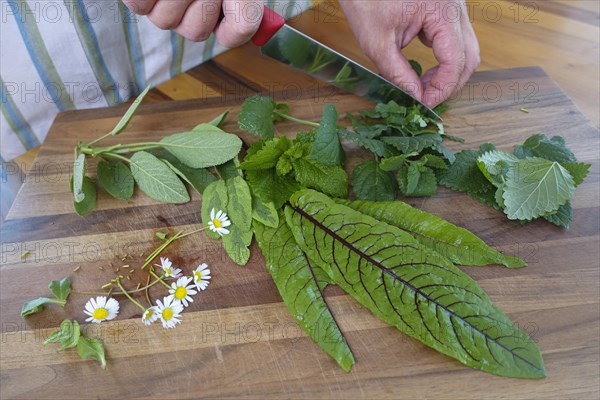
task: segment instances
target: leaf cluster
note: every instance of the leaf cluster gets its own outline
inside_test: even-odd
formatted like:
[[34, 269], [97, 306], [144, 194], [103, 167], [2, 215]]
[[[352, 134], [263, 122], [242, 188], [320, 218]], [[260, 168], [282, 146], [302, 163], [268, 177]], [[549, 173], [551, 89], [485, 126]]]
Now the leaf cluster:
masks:
[[25, 317], [41, 311], [44, 309], [46, 304], [57, 304], [64, 307], [71, 292], [71, 282], [70, 278], [66, 277], [60, 280], [52, 280], [48, 287], [53, 296], [54, 297], [41, 297], [25, 302], [21, 311], [21, 316]]
[[60, 324], [60, 328], [49, 336], [43, 343], [45, 345], [52, 343], [60, 343], [59, 351], [63, 351], [70, 348], [76, 347], [79, 355], [82, 359], [94, 359], [100, 361], [102, 369], [106, 369], [106, 360], [104, 346], [101, 340], [97, 338], [87, 338], [81, 333], [79, 323], [74, 320], [72, 321], [67, 319]]

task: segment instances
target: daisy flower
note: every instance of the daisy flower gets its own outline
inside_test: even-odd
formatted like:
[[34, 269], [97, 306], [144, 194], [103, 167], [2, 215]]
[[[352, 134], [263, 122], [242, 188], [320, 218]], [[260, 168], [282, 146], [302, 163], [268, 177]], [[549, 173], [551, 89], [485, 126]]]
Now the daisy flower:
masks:
[[231, 232], [225, 228], [232, 224], [228, 218], [226, 213], [221, 210], [215, 213], [215, 209], [213, 208], [210, 213], [210, 217], [211, 221], [208, 224], [210, 230], [217, 233], [221, 236], [225, 235]]
[[177, 278], [181, 276], [181, 269], [176, 268], [172, 266], [172, 263], [168, 258], [160, 257], [161, 265], [155, 264], [155, 266], [160, 267], [161, 267], [164, 272], [166, 278], [167, 277]]
[[194, 282], [199, 290], [205, 290], [211, 278], [211, 272], [206, 263], [202, 263], [194, 270], [193, 275]]
[[189, 285], [192, 280], [192, 277], [181, 277], [175, 282], [171, 283], [171, 289], [169, 289], [170, 297], [174, 297], [174, 299], [182, 302], [185, 307], [189, 306], [188, 302], [194, 302], [191, 296], [197, 294], [197, 292], [194, 285]]
[[157, 304], [155, 307], [155, 312], [157, 313], [161, 320], [163, 327], [167, 329], [174, 327], [181, 322], [181, 313], [184, 307], [180, 301], [175, 299], [173, 296], [168, 296], [163, 299], [163, 302], [157, 299]]
[[88, 322], [99, 323], [106, 320], [111, 320], [115, 318], [118, 314], [119, 310], [119, 304], [116, 300], [112, 298], [108, 298], [104, 296], [99, 296], [95, 298], [92, 298], [86, 303], [84, 313], [90, 317], [85, 320]]
[[159, 317], [159, 315], [156, 309], [156, 307], [149, 307], [149, 308], [145, 310], [142, 316], [142, 321], [145, 325], [149, 325], [156, 321]]

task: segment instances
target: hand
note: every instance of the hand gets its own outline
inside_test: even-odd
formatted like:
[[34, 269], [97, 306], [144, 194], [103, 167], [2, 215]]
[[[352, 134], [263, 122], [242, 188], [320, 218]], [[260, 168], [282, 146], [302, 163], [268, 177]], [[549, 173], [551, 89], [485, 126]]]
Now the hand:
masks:
[[181, 35], [193, 41], [205, 41], [214, 31], [218, 41], [224, 46], [230, 48], [239, 46], [251, 39], [258, 29], [263, 16], [263, 2], [254, 0], [123, 0], [124, 4], [133, 12], [140, 15], [147, 15], [152, 22], [161, 29], [167, 29], [174, 30]]
[[[463, 0], [381, 0], [377, 1], [359, 0], [346, 0], [340, 2], [351, 28], [365, 53], [372, 59], [384, 77], [401, 87], [430, 107], [434, 107], [448, 98], [464, 85], [474, 70], [479, 66], [480, 60], [478, 42], [468, 17], [467, 10]], [[431, 69], [419, 78], [401, 52], [417, 35], [425, 45], [432, 48], [439, 65]]]

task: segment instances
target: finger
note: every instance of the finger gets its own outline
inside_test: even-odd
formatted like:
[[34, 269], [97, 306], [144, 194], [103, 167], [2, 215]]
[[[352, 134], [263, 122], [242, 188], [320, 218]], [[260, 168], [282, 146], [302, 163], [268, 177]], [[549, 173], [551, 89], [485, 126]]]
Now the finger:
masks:
[[464, 43], [460, 24], [445, 24], [432, 36], [427, 35], [431, 41], [434, 54], [439, 63], [439, 65], [425, 75], [423, 80], [427, 82], [423, 92], [423, 102], [430, 107], [434, 107], [448, 98], [459, 85], [459, 80], [464, 71], [466, 60]]
[[221, 0], [193, 0], [186, 10], [184, 15], [179, 25], [176, 30], [179, 34], [190, 40], [197, 42], [207, 40], [215, 28], [219, 19], [221, 10]]
[[155, 4], [157, 0], [123, 0], [123, 2], [129, 9], [131, 11], [136, 14], [141, 15], [147, 15], [151, 11]]
[[239, 46], [249, 41], [259, 28], [263, 15], [263, 2], [254, 0], [223, 0], [223, 11], [224, 17], [215, 29], [215, 34], [221, 45], [230, 48]]
[[396, 47], [396, 49], [386, 52], [384, 57], [380, 57], [374, 60], [376, 65], [379, 70], [381, 75], [388, 80], [398, 86], [411, 95], [416, 99], [420, 101], [423, 96], [423, 87], [418, 76], [406, 58], [400, 52]]
[[459, 79], [459, 86], [457, 90], [463, 87], [473, 73], [480, 65], [480, 50], [478, 41], [472, 26], [468, 19], [462, 19], [462, 28], [465, 46], [465, 67]]
[[148, 15], [148, 17], [155, 25], [164, 30], [177, 28], [180, 23], [185, 12], [192, 0], [158, 0]]

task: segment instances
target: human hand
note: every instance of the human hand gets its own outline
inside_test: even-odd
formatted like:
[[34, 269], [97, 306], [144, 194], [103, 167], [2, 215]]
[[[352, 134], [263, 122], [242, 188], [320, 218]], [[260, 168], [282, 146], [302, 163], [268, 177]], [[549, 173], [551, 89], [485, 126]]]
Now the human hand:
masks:
[[263, 2], [254, 0], [123, 0], [124, 4], [133, 12], [140, 15], [146, 15], [157, 26], [161, 29], [167, 29], [174, 30], [181, 35], [193, 41], [205, 41], [214, 30], [217, 39], [223, 46], [231, 48], [239, 46], [251, 39], [258, 29], [263, 16]]
[[[384, 77], [401, 87], [428, 106], [433, 107], [447, 99], [457, 90], [463, 86], [480, 62], [478, 42], [468, 17], [465, 2], [460, 0], [346, 0], [340, 2], [350, 26], [365, 53], [372, 59]], [[419, 78], [401, 52], [416, 36], [427, 46], [432, 48], [439, 65], [432, 68]]]

